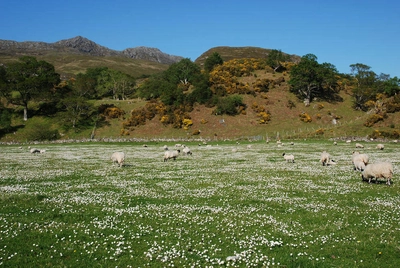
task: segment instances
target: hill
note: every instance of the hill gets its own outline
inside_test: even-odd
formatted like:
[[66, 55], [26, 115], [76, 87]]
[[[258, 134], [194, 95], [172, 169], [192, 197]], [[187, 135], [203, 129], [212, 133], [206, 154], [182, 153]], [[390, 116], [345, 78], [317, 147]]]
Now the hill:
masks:
[[[268, 49], [248, 46], [249, 47], [240, 47], [218, 46], [220, 47], [215, 47], [208, 50], [199, 56], [199, 57], [194, 61], [202, 67], [206, 59], [214, 53], [218, 53], [224, 61], [228, 61], [233, 59], [252, 58], [262, 59], [267, 58], [272, 49]], [[301, 57], [296, 55], [291, 55], [283, 52], [283, 54], [290, 56], [290, 61], [296, 62], [300, 60]]]
[[[267, 93], [251, 95], [241, 95], [246, 106], [245, 112], [237, 116], [215, 115], [214, 109], [203, 105], [196, 105], [190, 115], [193, 125], [186, 130], [163, 125], [157, 116], [142, 126], [136, 127], [123, 136], [121, 134], [122, 125], [132, 109], [143, 107], [146, 102], [140, 99], [120, 100], [107, 99], [94, 101], [94, 105], [107, 104], [113, 104], [126, 112], [125, 118], [111, 119], [95, 129], [95, 138], [145, 138], [201, 138], [209, 140], [237, 139], [241, 138], [248, 139], [254, 138], [273, 139], [325, 138], [338, 137], [346, 138], [353, 137], [361, 137], [365, 138], [373, 132], [373, 128], [363, 126], [370, 114], [352, 109], [352, 99], [350, 92], [342, 91], [340, 95], [344, 101], [335, 103], [316, 100], [307, 107], [290, 92], [287, 82], [290, 78], [287, 73], [277, 73], [265, 70], [257, 70], [250, 75], [238, 78], [240, 82], [251, 85], [258, 79], [282, 79], [283, 82], [270, 89]], [[136, 77], [162, 72], [168, 68], [172, 59], [179, 60], [164, 54], [158, 54], [159, 50], [145, 47], [127, 49], [121, 52], [111, 50], [84, 38], [79, 37], [50, 44], [41, 42], [28, 42], [0, 41], [0, 63], [15, 60], [22, 55], [33, 55], [54, 65], [56, 69], [64, 78], [86, 70], [86, 68], [104, 66], [124, 72]], [[224, 61], [247, 58], [266, 58], [271, 50], [254, 47], [223, 47], [211, 48], [194, 61], [201, 66], [207, 57], [216, 52], [220, 54]], [[57, 119], [37, 115], [26, 122], [18, 121], [14, 124], [19, 126], [15, 133], [1, 137], [1, 141], [25, 141], [26, 132], [36, 127], [47, 120], [57, 128]], [[400, 124], [400, 117], [389, 113], [387, 118], [373, 127], [393, 132]], [[80, 132], [64, 132], [60, 130], [63, 139], [78, 139], [91, 137], [92, 127]], [[265, 124], [260, 124], [256, 106], [265, 108], [271, 114], [271, 120]], [[299, 114], [306, 114], [310, 116], [311, 122], [303, 122]], [[295, 55], [290, 55], [291, 61], [296, 62], [301, 58]]]
[[163, 71], [167, 69], [169, 65], [182, 59], [182, 57], [167, 54], [162, 52], [158, 49], [145, 47], [129, 48], [122, 51], [116, 51], [100, 45], [84, 37], [78, 36], [73, 38], [63, 40], [53, 43], [27, 41], [25, 42], [19, 42], [7, 40], [0, 40], [0, 63], [5, 63], [16, 60], [21, 56], [25, 55], [34, 56], [40, 60], [44, 60], [54, 65], [57, 72], [59, 72], [63, 78], [68, 78], [80, 72], [85, 72], [87, 68], [104, 66], [118, 70], [136, 77], [149, 75]]

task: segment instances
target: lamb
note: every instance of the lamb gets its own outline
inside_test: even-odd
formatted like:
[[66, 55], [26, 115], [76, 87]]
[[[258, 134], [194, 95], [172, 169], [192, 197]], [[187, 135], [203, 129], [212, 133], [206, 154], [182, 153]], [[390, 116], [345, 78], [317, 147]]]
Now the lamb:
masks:
[[368, 182], [371, 183], [371, 179], [374, 178], [376, 183], [378, 178], [382, 178], [386, 179], [386, 183], [389, 187], [390, 185], [390, 181], [392, 180], [393, 172], [393, 165], [389, 162], [382, 162], [378, 163], [374, 163], [368, 164], [362, 173], [362, 180], [364, 181], [368, 179]]
[[116, 163], [120, 166], [118, 167], [122, 167], [123, 163], [124, 165], [125, 158], [125, 154], [122, 152], [114, 152], [111, 157], [111, 159], [114, 165], [114, 163]]
[[164, 156], [164, 162], [168, 161], [170, 159], [174, 159], [175, 161], [178, 156], [180, 152], [180, 150], [175, 150], [173, 151], [165, 151]]
[[182, 150], [185, 155], [192, 155], [192, 153], [190, 149], [188, 148], [190, 147], [184, 146], [184, 149]]
[[363, 148], [365, 147], [361, 144], [360, 143], [356, 143], [356, 148]]
[[352, 157], [352, 161], [354, 168], [354, 170], [363, 171], [367, 165], [368, 165], [369, 159], [368, 155], [364, 154], [360, 154], [359, 152], [355, 151], [354, 150]]
[[294, 155], [290, 154], [286, 155], [288, 154], [283, 153], [283, 156], [287, 163], [288, 162], [294, 163]]
[[384, 145], [382, 144], [377, 144], [376, 148], [379, 150], [383, 150], [384, 149]]

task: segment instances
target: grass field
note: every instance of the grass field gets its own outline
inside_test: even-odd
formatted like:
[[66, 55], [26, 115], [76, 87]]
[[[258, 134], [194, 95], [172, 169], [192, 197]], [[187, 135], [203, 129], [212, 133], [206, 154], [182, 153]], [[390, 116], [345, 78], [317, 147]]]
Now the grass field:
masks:
[[[394, 166], [394, 179], [390, 187], [381, 182], [369, 184], [361, 181], [359, 172], [354, 171], [351, 164], [351, 154], [356, 144], [340, 142], [335, 147], [331, 141], [294, 141], [294, 146], [285, 141], [285, 145], [279, 148], [276, 143], [244, 143], [214, 142], [200, 146], [195, 143], [188, 143], [193, 152], [193, 156], [181, 156], [175, 161], [163, 162], [163, 145], [174, 147], [174, 142], [151, 142], [145, 147], [138, 143], [99, 143], [41, 144], [36, 147], [47, 151], [43, 154], [30, 154], [27, 145], [0, 145], [0, 266], [7, 267], [400, 267], [400, 190], [398, 176], [400, 161], [398, 157], [399, 144], [386, 143], [383, 151], [375, 149], [376, 143], [365, 143], [363, 151], [369, 155], [371, 162], [390, 160]], [[113, 151], [124, 151], [127, 156], [123, 168], [112, 165], [110, 158]], [[318, 162], [322, 150], [328, 151], [338, 164], [333, 166], [323, 166]], [[282, 152], [295, 154], [295, 163], [285, 163]]]

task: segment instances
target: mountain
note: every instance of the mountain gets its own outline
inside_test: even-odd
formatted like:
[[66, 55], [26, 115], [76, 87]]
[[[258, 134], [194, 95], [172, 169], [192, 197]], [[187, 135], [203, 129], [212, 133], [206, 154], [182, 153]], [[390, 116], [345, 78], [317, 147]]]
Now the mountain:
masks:
[[134, 59], [140, 59], [165, 64], [171, 64], [180, 61], [184, 57], [171, 55], [164, 53], [158, 49], [145, 47], [142, 46], [133, 48], [128, 48], [122, 51], [113, 50], [98, 44], [82, 36], [78, 36], [73, 38], [62, 40], [52, 43], [28, 41], [21, 42], [6, 40], [0, 40], [0, 54], [13, 55], [19, 55], [23, 54], [30, 55], [42, 55], [49, 52], [72, 53], [94, 56], [119, 56]]
[[118, 70], [136, 77], [146, 76], [166, 70], [168, 66], [183, 59], [183, 57], [166, 54], [158, 49], [145, 47], [128, 48], [122, 51], [113, 50], [98, 44], [82, 36], [78, 36], [73, 38], [62, 40], [52, 43], [28, 41], [21, 42], [6, 40], [0, 40], [0, 63], [5, 63], [16, 60], [23, 55], [33, 56], [46, 61], [54, 65], [57, 72], [59, 72], [64, 79], [75, 75], [80, 72], [85, 72], [87, 68], [99, 67], [103, 66]]

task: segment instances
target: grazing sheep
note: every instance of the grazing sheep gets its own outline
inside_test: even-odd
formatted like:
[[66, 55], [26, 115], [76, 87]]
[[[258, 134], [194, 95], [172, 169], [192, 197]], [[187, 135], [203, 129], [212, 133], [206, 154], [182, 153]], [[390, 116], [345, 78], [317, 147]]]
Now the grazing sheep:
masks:
[[168, 149], [168, 147], [169, 146], [165, 145], [163, 147], [166, 152]]
[[42, 154], [46, 152], [46, 150], [44, 149], [40, 149], [39, 152], [40, 153]]
[[30, 151], [30, 153], [34, 153], [32, 154], [36, 153], [40, 153], [40, 150], [35, 148], [31, 148]]
[[192, 155], [192, 153], [189, 147], [185, 146], [184, 147], [182, 151], [185, 155]]
[[321, 162], [323, 166], [328, 165], [328, 164], [330, 161], [330, 154], [325, 151], [323, 151], [321, 155], [320, 162]]
[[120, 166], [118, 167], [122, 167], [122, 166], [124, 163], [125, 158], [125, 154], [122, 152], [114, 152], [111, 157], [111, 159], [114, 165], [114, 163], [116, 163]]
[[377, 144], [376, 148], [380, 150], [383, 150], [384, 149], [384, 145], [382, 144]]
[[365, 147], [361, 144], [360, 143], [356, 143], [356, 148], [363, 148]]
[[175, 161], [178, 156], [180, 152], [180, 150], [175, 150], [173, 151], [165, 151], [164, 156], [164, 162], [168, 161], [170, 159], [174, 159]]
[[252, 148], [252, 144], [251, 146], [250, 144], [246, 146], [247, 149], [251, 149]]
[[283, 156], [287, 163], [288, 162], [294, 163], [294, 155], [290, 154], [287, 155], [286, 153], [283, 153]]
[[352, 163], [354, 167], [354, 170], [363, 171], [368, 164], [369, 160], [369, 159], [368, 155], [364, 154], [360, 154], [359, 152], [355, 151], [354, 151], [352, 155]]
[[337, 145], [337, 144], [336, 140], [333, 144], [333, 145]]
[[392, 178], [393, 174], [393, 167], [391, 163], [389, 162], [379, 162], [381, 163], [376, 163], [368, 164], [362, 173], [362, 179], [363, 181], [368, 180], [369, 183], [371, 183], [371, 179], [374, 178], [376, 183], [378, 178], [382, 178], [386, 179], [386, 184], [390, 186], [390, 182]]

